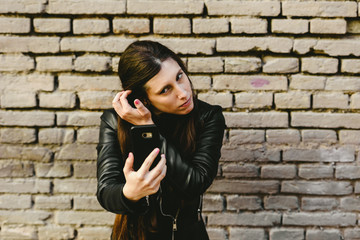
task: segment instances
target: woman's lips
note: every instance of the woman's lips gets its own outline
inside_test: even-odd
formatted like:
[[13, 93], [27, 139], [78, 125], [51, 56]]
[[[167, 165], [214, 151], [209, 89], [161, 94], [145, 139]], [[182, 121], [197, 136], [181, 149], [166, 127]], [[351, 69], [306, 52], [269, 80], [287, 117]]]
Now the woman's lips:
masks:
[[190, 105], [191, 101], [191, 97], [189, 97], [189, 98], [185, 103], [180, 106], [181, 107], [186, 107]]

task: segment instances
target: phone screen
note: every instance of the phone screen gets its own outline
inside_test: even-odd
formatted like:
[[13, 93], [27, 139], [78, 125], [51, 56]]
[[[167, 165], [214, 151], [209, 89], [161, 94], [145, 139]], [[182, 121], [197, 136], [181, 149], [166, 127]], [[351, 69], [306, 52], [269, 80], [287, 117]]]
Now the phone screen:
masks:
[[[137, 125], [139, 126], [134, 126], [130, 129], [131, 135], [132, 151], [134, 155], [134, 165], [133, 167], [136, 172], [139, 169], [144, 161], [152, 151], [156, 148], [160, 148], [160, 136], [156, 125]], [[161, 158], [159, 153], [150, 168], [151, 169], [157, 165]]]

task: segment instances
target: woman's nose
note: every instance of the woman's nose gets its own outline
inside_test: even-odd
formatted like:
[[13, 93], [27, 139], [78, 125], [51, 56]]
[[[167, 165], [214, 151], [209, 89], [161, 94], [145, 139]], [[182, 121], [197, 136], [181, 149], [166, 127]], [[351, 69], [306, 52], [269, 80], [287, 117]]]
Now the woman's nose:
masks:
[[185, 98], [186, 100], [187, 96], [187, 92], [186, 89], [181, 86], [178, 86], [177, 95], [179, 99], [183, 99]]

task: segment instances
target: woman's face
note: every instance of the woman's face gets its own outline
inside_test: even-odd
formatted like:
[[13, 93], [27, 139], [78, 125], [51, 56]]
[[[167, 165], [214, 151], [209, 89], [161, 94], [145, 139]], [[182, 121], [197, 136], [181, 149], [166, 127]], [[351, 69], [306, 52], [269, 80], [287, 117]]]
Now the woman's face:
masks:
[[146, 90], [148, 97], [151, 104], [155, 109], [155, 113], [159, 113], [161, 112], [180, 115], [184, 115], [190, 113], [194, 106], [191, 86], [188, 78], [176, 61], [171, 58], [169, 58], [162, 62], [160, 72], [148, 81], [145, 85]]

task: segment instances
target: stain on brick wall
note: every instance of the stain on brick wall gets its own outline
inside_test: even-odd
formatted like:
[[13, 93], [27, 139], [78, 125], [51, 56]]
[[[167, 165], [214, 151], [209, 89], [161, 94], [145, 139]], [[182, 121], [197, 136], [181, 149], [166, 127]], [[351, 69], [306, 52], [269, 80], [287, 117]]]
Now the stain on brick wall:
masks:
[[142, 38], [158, 41], [173, 49], [186, 63], [199, 99], [223, 106], [227, 126], [218, 175], [204, 197], [204, 215], [211, 240], [269, 240], [360, 239], [359, 213], [360, 209], [360, 169], [359, 165], [360, 123], [360, 38], [359, 2], [347, 0], [324, 1], [306, 0], [279, 1], [197, 0], [182, 1], [178, 0], [0, 0], [0, 239], [56, 239], [109, 239], [114, 215], [103, 210], [96, 201], [96, 148], [101, 111], [111, 107], [111, 99], [121, 88], [117, 73], [117, 65], [122, 52], [131, 43]]

